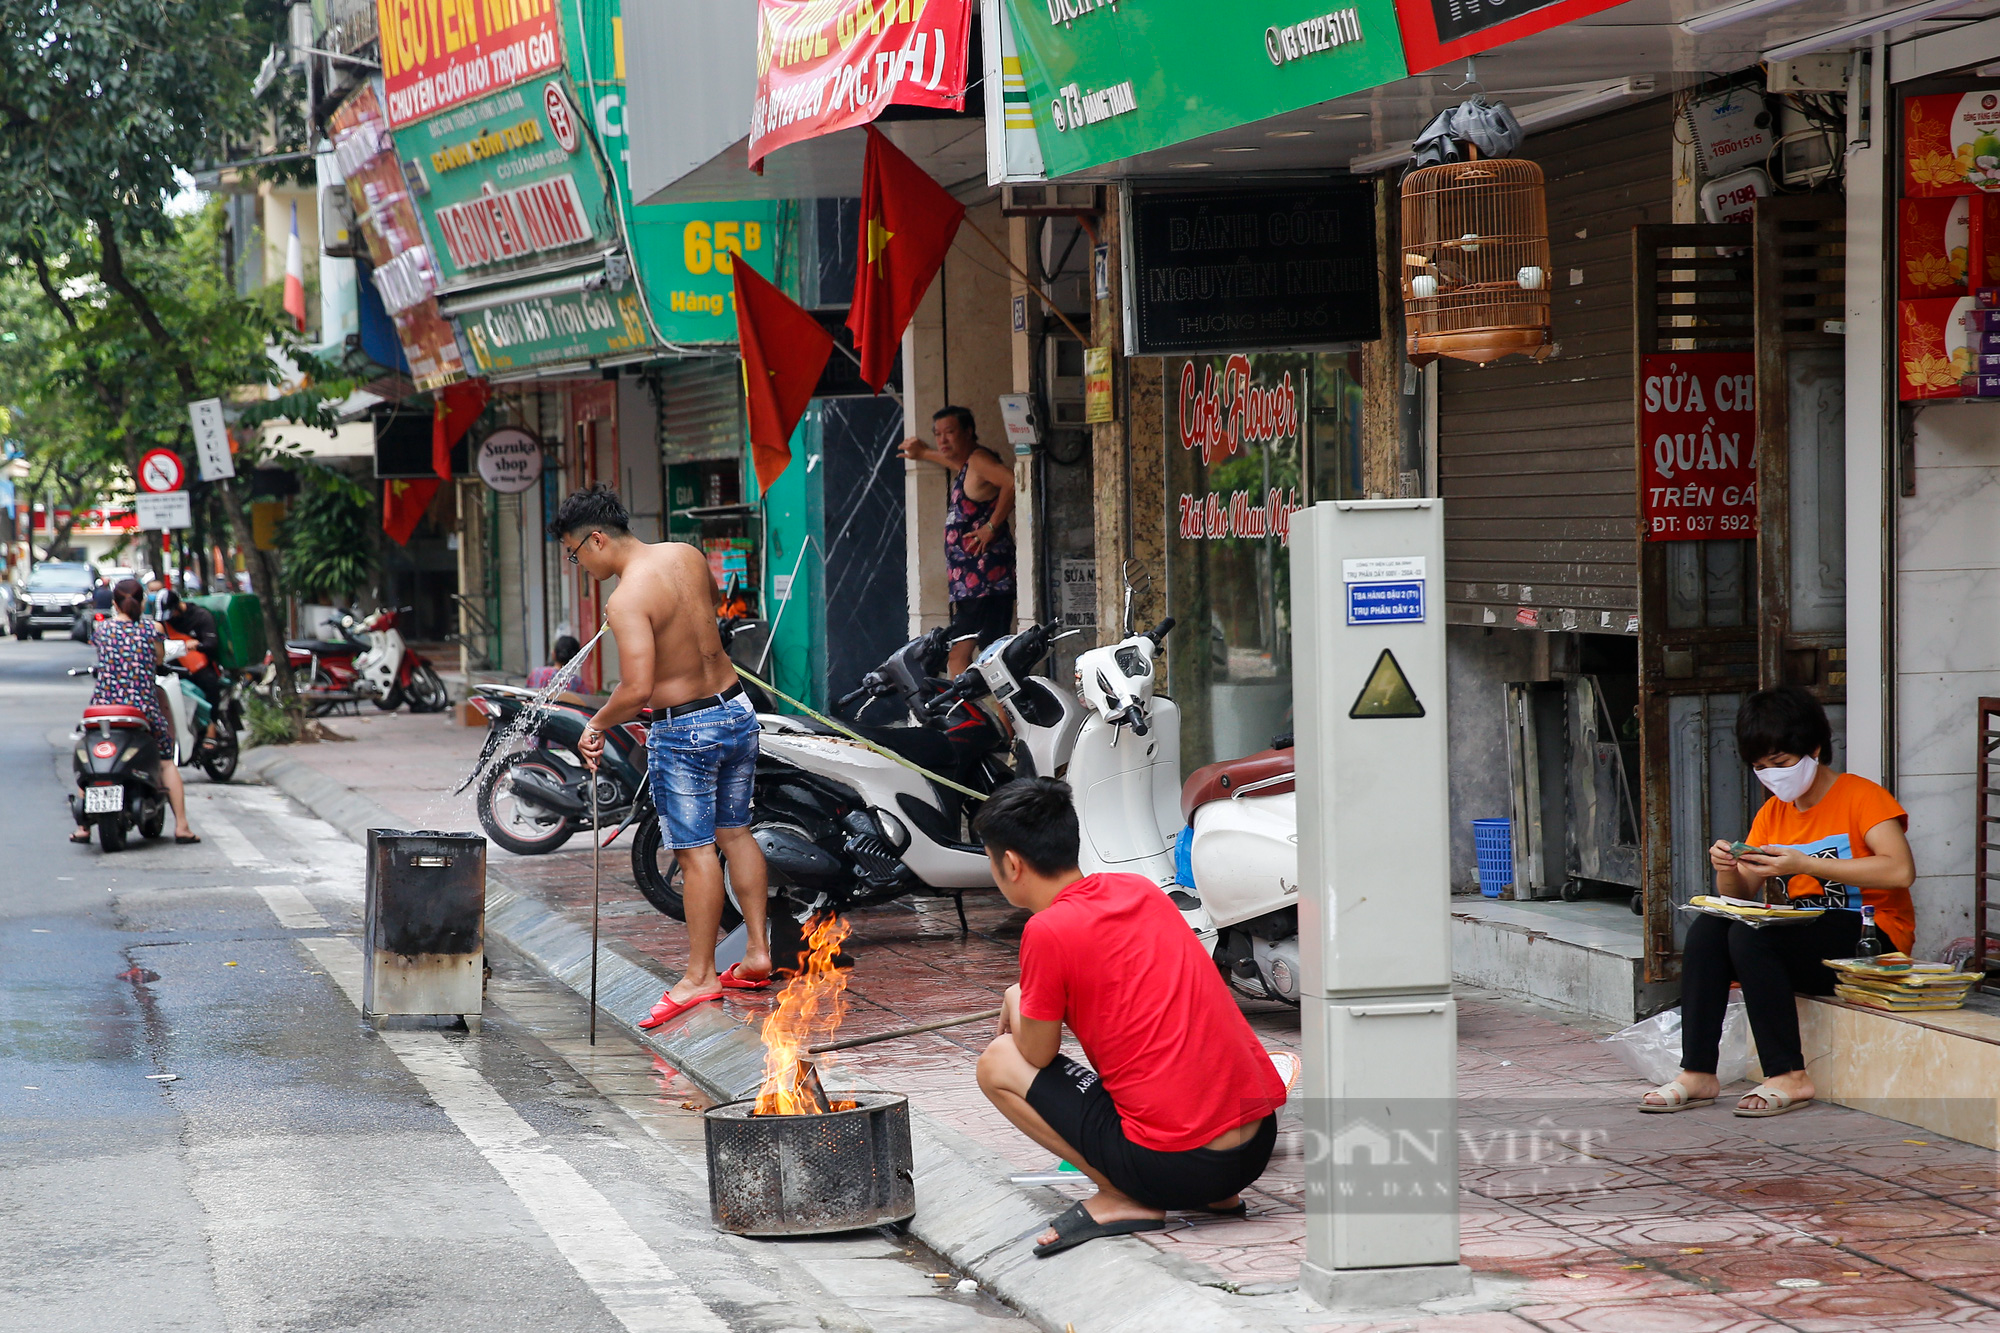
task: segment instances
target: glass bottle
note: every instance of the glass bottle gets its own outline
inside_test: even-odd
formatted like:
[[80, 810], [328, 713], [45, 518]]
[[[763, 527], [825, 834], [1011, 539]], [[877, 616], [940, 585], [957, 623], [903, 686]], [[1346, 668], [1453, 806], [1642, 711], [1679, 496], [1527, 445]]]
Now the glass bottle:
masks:
[[1874, 958], [1891, 951], [1887, 942], [1875, 921], [1875, 908], [1871, 905], [1865, 905], [1861, 908], [1862, 920], [1861, 934], [1855, 950], [1856, 957], [1865, 959]]

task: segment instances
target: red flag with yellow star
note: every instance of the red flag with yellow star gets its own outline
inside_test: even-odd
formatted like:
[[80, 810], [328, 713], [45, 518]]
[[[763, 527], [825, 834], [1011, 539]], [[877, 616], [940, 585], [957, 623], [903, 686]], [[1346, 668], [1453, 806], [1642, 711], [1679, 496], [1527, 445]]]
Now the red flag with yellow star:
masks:
[[966, 209], [871, 125], [867, 127], [855, 290], [847, 322], [854, 335], [862, 380], [879, 392], [890, 376], [903, 334], [929, 284], [940, 269]]
[[834, 339], [818, 321], [739, 257], [734, 260], [734, 292], [753, 461], [760, 496], [767, 491], [791, 462], [790, 439], [834, 348]]
[[451, 480], [450, 452], [457, 442], [471, 427], [484, 410], [490, 397], [490, 386], [484, 378], [451, 384], [438, 394], [433, 411], [432, 461], [434, 471], [441, 480]]
[[426, 512], [440, 485], [436, 478], [421, 479], [397, 479], [384, 481], [382, 522], [385, 533], [399, 545], [407, 545], [415, 528]]

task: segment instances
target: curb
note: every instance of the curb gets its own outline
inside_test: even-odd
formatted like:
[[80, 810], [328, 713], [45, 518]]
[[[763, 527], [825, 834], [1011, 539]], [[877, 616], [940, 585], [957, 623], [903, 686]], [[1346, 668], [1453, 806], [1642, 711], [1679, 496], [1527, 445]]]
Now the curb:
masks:
[[[1272, 1325], [1233, 1305], [1253, 1299], [1225, 1294], [1213, 1285], [1214, 1279], [1134, 1238], [1112, 1238], [1046, 1261], [1033, 1257], [1029, 1238], [1073, 1200], [1052, 1189], [1014, 1187], [1006, 1178], [1011, 1168], [996, 1155], [911, 1104], [910, 1115], [918, 1210], [909, 1231], [1049, 1333], [1157, 1333], [1255, 1333]], [[654, 1050], [710, 1096], [726, 1102], [753, 1094], [763, 1077], [763, 1047], [750, 1025], [732, 1020], [717, 1006], [701, 1006], [664, 1037], [635, 1027], [675, 974], [621, 942], [599, 943], [599, 1008], [638, 1042]], [[489, 863], [486, 932], [576, 993], [588, 996], [590, 933]], [[406, 822], [369, 798], [274, 748], [245, 753], [242, 773], [291, 796], [356, 843], [370, 827], [400, 827]]]

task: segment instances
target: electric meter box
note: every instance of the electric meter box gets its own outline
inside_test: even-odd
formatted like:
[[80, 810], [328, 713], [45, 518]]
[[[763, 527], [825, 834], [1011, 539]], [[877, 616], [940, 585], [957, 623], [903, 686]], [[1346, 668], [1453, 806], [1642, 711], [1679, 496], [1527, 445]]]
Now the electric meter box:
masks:
[[1459, 1260], [1455, 1001], [1452, 996], [1443, 500], [1429, 499], [1319, 503], [1291, 518], [1297, 809], [1299, 813], [1302, 1106], [1309, 1149], [1305, 1174], [1307, 1231], [1299, 1275], [1306, 1294], [1329, 1308], [1407, 1306], [1471, 1291], [1471, 1273]]
[[[1442, 499], [1321, 502], [1292, 517], [1293, 606], [1311, 603], [1311, 616], [1294, 618], [1294, 666], [1300, 854], [1300, 946], [1306, 993], [1329, 996], [1449, 990], [1451, 978], [1443, 515]], [[1318, 763], [1303, 762], [1315, 746]]]
[[1706, 181], [1743, 168], [1764, 164], [1775, 148], [1777, 136], [1774, 119], [1760, 89], [1739, 86], [1722, 93], [1690, 102], [1683, 112], [1695, 149], [1701, 177]]

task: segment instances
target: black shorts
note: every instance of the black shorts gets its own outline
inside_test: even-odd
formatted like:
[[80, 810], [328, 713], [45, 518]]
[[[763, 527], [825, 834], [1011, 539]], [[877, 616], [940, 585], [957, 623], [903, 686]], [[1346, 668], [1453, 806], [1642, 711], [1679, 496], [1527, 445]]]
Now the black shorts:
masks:
[[1094, 1071], [1060, 1054], [1033, 1081], [1025, 1099], [1053, 1130], [1116, 1188], [1145, 1206], [1165, 1210], [1196, 1210], [1234, 1196], [1264, 1173], [1274, 1148], [1277, 1120], [1275, 1114], [1266, 1116], [1252, 1137], [1236, 1148], [1221, 1150], [1197, 1148], [1176, 1152], [1159, 1151], [1133, 1143], [1125, 1135], [1118, 1109]]
[[1015, 598], [1012, 592], [962, 599], [950, 603], [952, 617], [947, 630], [947, 638], [954, 639], [977, 634], [977, 647], [984, 648], [999, 638], [1014, 632]]

